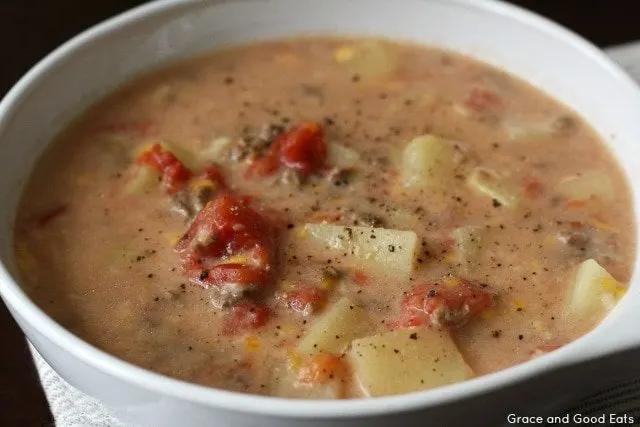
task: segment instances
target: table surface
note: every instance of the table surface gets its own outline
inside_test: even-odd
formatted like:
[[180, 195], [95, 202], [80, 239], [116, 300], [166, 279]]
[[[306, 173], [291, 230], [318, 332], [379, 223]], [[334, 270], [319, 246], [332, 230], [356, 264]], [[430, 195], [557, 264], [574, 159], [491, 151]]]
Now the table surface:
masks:
[[[4, 94], [18, 78], [47, 53], [58, 45], [79, 32], [106, 18], [144, 2], [133, 0], [0, 0], [0, 51], [4, 53], [0, 70], [0, 97]], [[0, 304], [0, 336], [3, 340], [0, 361], [3, 373], [0, 377], [0, 418], [4, 426], [52, 426], [53, 422], [22, 334], [8, 313], [4, 305]], [[640, 39], [640, 26], [636, 12], [640, 11], [640, 2], [636, 0], [593, 0], [586, 2], [579, 0], [515, 0], [511, 2], [534, 10], [563, 24], [601, 46], [616, 44]]]

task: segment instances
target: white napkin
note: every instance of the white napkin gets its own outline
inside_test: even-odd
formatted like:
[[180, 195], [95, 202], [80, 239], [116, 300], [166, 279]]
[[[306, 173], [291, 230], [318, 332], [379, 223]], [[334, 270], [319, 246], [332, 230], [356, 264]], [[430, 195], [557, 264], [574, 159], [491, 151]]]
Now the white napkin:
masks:
[[[136, 427], [125, 424], [114, 417], [109, 409], [97, 400], [86, 395], [74, 388], [62, 379], [42, 358], [32, 346], [30, 346], [41, 381], [55, 420], [56, 427]], [[636, 420], [640, 420], [640, 377], [620, 384], [597, 393], [577, 404], [574, 408], [579, 408], [582, 414], [597, 415], [614, 413], [631, 415]], [[609, 55], [630, 73], [632, 77], [640, 81], [640, 41], [613, 47], [606, 50]]]

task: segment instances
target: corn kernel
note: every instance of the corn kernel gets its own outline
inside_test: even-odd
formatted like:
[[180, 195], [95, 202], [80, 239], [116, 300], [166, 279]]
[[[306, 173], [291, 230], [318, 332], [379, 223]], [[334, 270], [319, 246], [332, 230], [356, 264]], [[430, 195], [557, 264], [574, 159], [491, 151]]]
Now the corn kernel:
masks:
[[336, 286], [337, 280], [337, 279], [333, 277], [325, 276], [322, 280], [321, 279], [320, 288], [324, 290], [329, 290]]
[[514, 303], [516, 310], [520, 310], [524, 309], [524, 305], [525, 306], [523, 301], [519, 299], [516, 299], [514, 302]]
[[165, 238], [167, 239], [171, 246], [175, 246], [182, 237], [184, 233], [173, 232], [175, 233], [168, 233], [164, 234]]
[[234, 255], [221, 261], [221, 264], [245, 264], [245, 265], [250, 263], [250, 258], [245, 255]]
[[347, 62], [353, 59], [355, 53], [353, 49], [352, 48], [347, 46], [343, 46], [335, 51], [334, 56], [334, 58], [337, 62], [342, 63]]
[[460, 285], [461, 281], [459, 278], [452, 276], [446, 276], [442, 281], [445, 286], [449, 288], [454, 288]]
[[261, 345], [260, 339], [256, 336], [250, 335], [245, 337], [245, 341], [246, 349], [249, 352], [255, 352], [259, 350]]
[[200, 179], [194, 181], [190, 183], [190, 187], [194, 189], [205, 188], [210, 188], [214, 190], [218, 188], [217, 187], [216, 183], [212, 182], [211, 180], [205, 179]]
[[290, 369], [294, 371], [295, 371], [299, 370], [302, 360], [300, 355], [294, 350], [288, 350], [287, 355], [288, 364]]
[[306, 227], [301, 227], [296, 230], [296, 235], [298, 238], [302, 238], [306, 236], [308, 233], [308, 231]]

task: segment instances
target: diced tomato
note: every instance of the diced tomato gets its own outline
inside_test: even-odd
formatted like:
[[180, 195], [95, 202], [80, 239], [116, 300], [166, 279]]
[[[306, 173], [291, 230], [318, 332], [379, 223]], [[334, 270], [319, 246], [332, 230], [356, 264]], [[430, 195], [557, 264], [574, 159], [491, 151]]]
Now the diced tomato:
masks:
[[66, 213], [68, 209], [68, 205], [59, 205], [41, 214], [35, 218], [35, 223], [37, 227], [43, 227], [47, 225], [60, 216]]
[[227, 187], [225, 178], [220, 170], [217, 166], [212, 164], [213, 165], [206, 166], [202, 171], [196, 178], [208, 180], [218, 185], [222, 188], [226, 188]]
[[268, 154], [262, 158], [256, 160], [248, 167], [247, 176], [252, 177], [263, 177], [273, 174], [282, 166], [297, 170], [304, 176], [319, 172], [325, 168], [327, 157], [327, 149], [324, 139], [324, 130], [318, 122], [304, 122], [278, 136], [272, 145]]
[[334, 378], [341, 377], [345, 371], [345, 367], [342, 360], [338, 355], [327, 353], [320, 353], [304, 361], [298, 372], [298, 378], [302, 383], [317, 384], [322, 384]]
[[268, 281], [268, 271], [264, 269], [236, 263], [229, 264], [221, 264], [207, 270], [203, 270], [198, 277], [204, 285], [217, 285], [223, 283], [230, 283], [239, 286], [245, 285], [248, 286], [258, 286], [264, 284]]
[[326, 291], [308, 286], [290, 292], [286, 292], [283, 296], [284, 301], [288, 307], [297, 312], [307, 315], [315, 312], [325, 306], [327, 295]]
[[[221, 288], [247, 288], [239, 290], [254, 290], [270, 284], [274, 258], [275, 228], [259, 213], [250, 206], [247, 198], [230, 193], [222, 193], [200, 211], [185, 234], [179, 241], [175, 248], [182, 258], [183, 268], [193, 282], [205, 287], [215, 286]], [[247, 263], [236, 262], [224, 263], [226, 258], [239, 255], [247, 256]]]
[[503, 100], [498, 94], [486, 88], [478, 87], [474, 87], [465, 102], [465, 105], [478, 113], [482, 113], [490, 109], [500, 108], [503, 104]]
[[274, 174], [280, 167], [280, 154], [281, 142], [284, 134], [281, 134], [273, 143], [269, 152], [267, 155], [259, 159], [254, 160], [250, 165], [246, 173], [247, 177], [254, 178], [258, 178], [268, 176]]
[[147, 165], [155, 169], [163, 175], [163, 181], [166, 189], [169, 194], [173, 194], [182, 188], [187, 181], [191, 178], [191, 171], [172, 153], [163, 149], [160, 144], [154, 144], [151, 149], [142, 153], [137, 159], [137, 163]]
[[324, 139], [324, 132], [320, 124], [316, 122], [305, 122], [286, 132], [282, 142], [280, 160], [287, 167], [298, 170], [304, 175], [320, 171], [325, 168], [327, 157], [327, 148]]
[[362, 286], [366, 285], [369, 279], [369, 278], [364, 272], [360, 270], [356, 270], [353, 275], [353, 279], [356, 284], [360, 286]]
[[414, 327], [429, 324], [436, 326], [458, 327], [464, 325], [471, 318], [493, 305], [493, 297], [485, 288], [468, 281], [462, 281], [453, 288], [442, 284], [427, 284], [419, 286], [403, 298], [402, 303], [403, 311], [399, 326]]
[[542, 195], [544, 189], [542, 183], [536, 179], [532, 178], [533, 179], [528, 179], [525, 183], [525, 195], [530, 198], [536, 198]]
[[223, 332], [226, 334], [231, 335], [247, 331], [258, 329], [266, 325], [271, 317], [271, 312], [267, 307], [251, 302], [243, 302], [233, 307], [230, 313], [227, 314], [223, 322]]

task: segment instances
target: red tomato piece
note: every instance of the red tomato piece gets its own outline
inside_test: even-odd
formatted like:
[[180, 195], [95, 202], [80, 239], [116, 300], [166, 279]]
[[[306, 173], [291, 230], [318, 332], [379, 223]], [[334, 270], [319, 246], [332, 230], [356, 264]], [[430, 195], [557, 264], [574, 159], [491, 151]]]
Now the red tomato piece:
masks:
[[284, 301], [289, 308], [306, 316], [315, 312], [322, 308], [325, 305], [327, 296], [326, 291], [308, 286], [290, 292], [286, 292], [283, 296]]
[[173, 194], [182, 188], [187, 181], [191, 178], [191, 171], [172, 153], [163, 149], [160, 144], [154, 144], [149, 151], [146, 151], [137, 158], [137, 163], [147, 165], [155, 169], [163, 175], [163, 181], [166, 189], [169, 194]]
[[246, 331], [258, 329], [266, 325], [271, 317], [271, 312], [267, 307], [251, 302], [243, 302], [233, 307], [230, 313], [227, 314], [223, 322], [223, 332], [228, 335], [232, 335]]
[[[223, 289], [223, 293], [241, 296], [244, 291], [251, 291], [268, 285], [271, 280], [274, 259], [275, 229], [267, 219], [251, 207], [247, 198], [230, 193], [222, 193], [200, 211], [185, 234], [177, 244], [175, 249], [181, 255], [184, 271], [190, 276], [191, 281], [204, 287], [214, 286]], [[241, 263], [236, 261], [225, 264], [225, 260], [233, 256], [247, 257], [247, 261]]]
[[327, 148], [324, 139], [324, 132], [320, 124], [316, 122], [304, 122], [287, 132], [282, 140], [280, 159], [283, 164], [288, 167], [299, 171], [304, 175], [318, 172], [325, 168], [327, 157]]
[[230, 264], [221, 264], [207, 270], [202, 270], [198, 276], [204, 286], [213, 285], [219, 285], [223, 283], [228, 283], [240, 287], [254, 287], [265, 284], [268, 280], [268, 270], [237, 263]]
[[319, 172], [325, 168], [327, 157], [327, 149], [324, 139], [324, 130], [318, 122], [303, 122], [278, 136], [272, 145], [268, 154], [262, 158], [254, 161], [247, 170], [247, 177], [262, 177], [271, 175], [283, 166], [299, 171], [303, 176]]
[[214, 183], [218, 184], [222, 189], [227, 187], [225, 178], [219, 168], [215, 165], [210, 165], [206, 167], [202, 171], [197, 178], [209, 180]]
[[274, 141], [268, 154], [261, 158], [253, 161], [247, 170], [246, 175], [247, 177], [254, 178], [269, 176], [277, 172], [281, 165], [280, 162], [280, 155], [281, 141], [284, 134], [282, 134]]
[[419, 286], [405, 296], [402, 302], [403, 315], [400, 322], [401, 326], [418, 326], [426, 324], [437, 326], [445, 326], [453, 328], [460, 327], [466, 323], [474, 316], [493, 305], [493, 296], [483, 287], [468, 281], [463, 281], [458, 285], [452, 288], [441, 284], [428, 284]]

